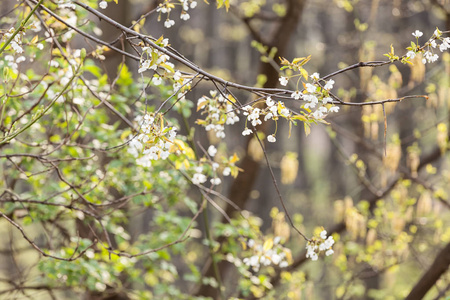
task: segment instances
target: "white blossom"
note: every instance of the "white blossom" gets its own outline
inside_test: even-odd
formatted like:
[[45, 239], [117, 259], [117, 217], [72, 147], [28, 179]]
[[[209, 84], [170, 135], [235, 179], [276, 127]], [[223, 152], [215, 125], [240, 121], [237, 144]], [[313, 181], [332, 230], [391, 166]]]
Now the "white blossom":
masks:
[[313, 113], [313, 117], [316, 119], [320, 119], [324, 118], [326, 113], [327, 113], [327, 108], [322, 106], [320, 107]]
[[268, 97], [267, 97], [266, 101], [266, 105], [269, 107], [273, 106], [275, 103], [270, 96]]
[[138, 73], [141, 73], [148, 69], [149, 69], [151, 61], [150, 60], [146, 60], [140, 65], [142, 66], [138, 69]]
[[168, 28], [172, 27], [175, 23], [175, 21], [173, 20], [168, 19], [164, 22], [164, 26], [167, 28]]
[[229, 112], [227, 115], [226, 124], [228, 125], [232, 125], [239, 121], [239, 117], [233, 112]]
[[338, 106], [333, 106], [331, 107], [330, 107], [329, 111], [330, 113], [335, 112], [337, 113], [339, 111], [340, 107]]
[[216, 155], [217, 151], [216, 147], [214, 145], [210, 145], [207, 151], [210, 156], [213, 157]]
[[279, 265], [280, 268], [283, 268], [288, 267], [288, 262], [286, 261], [282, 261]]
[[326, 90], [330, 90], [332, 89], [335, 82], [333, 79], [331, 79], [325, 84], [324, 89]]
[[162, 83], [162, 79], [163, 78], [159, 77], [154, 76], [152, 79], [152, 83], [157, 86], [161, 84]]
[[413, 33], [412, 34], [413, 36], [417, 38], [421, 37], [423, 34], [424, 33], [418, 30], [417, 30]]
[[318, 104], [318, 99], [315, 95], [311, 94], [307, 94], [302, 98], [306, 101], [311, 103], [305, 105], [305, 109], [306, 108], [310, 107], [313, 108]]
[[24, 52], [23, 48], [16, 42], [14, 41], [13, 40], [10, 44], [13, 49], [16, 53], [20, 54]]
[[422, 61], [425, 65], [428, 61], [428, 63], [432, 63], [436, 61], [440, 57], [436, 54], [434, 54], [430, 51], [426, 51], [423, 55], [424, 56], [422, 60]]
[[306, 89], [308, 93], [315, 93], [317, 88], [316, 87], [315, 85], [308, 83], [306, 85]]
[[286, 86], [288, 83], [288, 78], [286, 77], [280, 77], [279, 79], [280, 83], [282, 86]]
[[273, 118], [273, 116], [272, 112], [270, 112], [266, 114], [264, 118], [264, 121], [266, 121], [272, 118]]
[[325, 104], [332, 103], [333, 99], [330, 97], [325, 97], [322, 99], [322, 103]]
[[106, 9], [108, 5], [106, 1], [102, 1], [99, 3], [99, 7], [103, 9]]
[[199, 98], [197, 102], [197, 107], [201, 107], [203, 103], [207, 102], [208, 101], [206, 97], [205, 99], [204, 95], [203, 97]]
[[173, 79], [177, 81], [180, 80], [181, 76], [180, 70], [179, 72], [178, 69], [175, 73], [174, 72]]
[[281, 261], [282, 259], [280, 255], [276, 254], [272, 255], [271, 259], [273, 263], [273, 264], [278, 265]]
[[181, 19], [185, 21], [188, 21], [186, 20], [190, 19], [190, 15], [188, 13], [184, 12], [183, 12], [180, 17], [180, 19]]
[[307, 253], [305, 257], [310, 258], [314, 261], [318, 259], [318, 256], [320, 253], [325, 251], [325, 255], [327, 256], [331, 255], [335, 252], [331, 249], [335, 242], [332, 236], [327, 236], [327, 232], [328, 231], [324, 230], [320, 233], [318, 240], [314, 239], [308, 242], [306, 246]]
[[291, 94], [291, 98], [294, 98], [295, 100], [299, 100], [302, 96], [300, 92], [301, 91], [296, 90], [298, 91], [296, 91]]
[[18, 64], [26, 60], [25, 56], [21, 56], [16, 59], [16, 63]]
[[411, 59], [414, 59], [416, 55], [417, 54], [413, 51], [408, 51], [406, 54], [407, 57]]
[[317, 72], [313, 73], [310, 77], [312, 79], [316, 81], [320, 79], [320, 74]]
[[288, 109], [285, 107], [284, 107], [280, 110], [280, 114], [286, 117], [290, 116], [290, 112], [289, 109]]
[[223, 175], [225, 176], [229, 176], [231, 173], [231, 169], [229, 167], [225, 167], [223, 171]]
[[247, 105], [242, 108], [243, 113], [245, 116], [249, 115], [249, 114], [252, 110], [253, 108], [251, 106]]
[[221, 184], [221, 179], [219, 178], [212, 178], [210, 181], [212, 185], [217, 185]]
[[246, 136], [251, 134], [252, 132], [252, 130], [248, 128], [245, 128], [245, 129], [242, 133], [243, 136]]
[[276, 142], [276, 139], [274, 135], [269, 135], [268, 137], [267, 135], [267, 140], [272, 143]]
[[434, 31], [434, 35], [438, 38], [441, 36], [441, 32], [437, 29]]
[[39, 32], [43, 29], [42, 28], [40, 21], [36, 21], [32, 24], [31, 29], [34, 32]]
[[192, 183], [196, 185], [202, 184], [202, 183], [206, 182], [207, 178], [204, 174], [199, 173], [195, 173], [192, 179]]
[[442, 52], [448, 50], [446, 49], [450, 49], [450, 41], [448, 42], [447, 42], [446, 38], [445, 40], [443, 40], [442, 44], [439, 45], [439, 50]]
[[261, 111], [259, 108], [253, 108], [247, 118], [252, 124], [254, 126], [260, 125], [262, 123], [260, 119], [259, 119]]
[[332, 236], [329, 236], [324, 242], [326, 249], [331, 248], [333, 246], [335, 242]]
[[278, 108], [275, 104], [273, 107], [272, 105], [269, 109], [269, 110], [275, 117], [278, 116]]

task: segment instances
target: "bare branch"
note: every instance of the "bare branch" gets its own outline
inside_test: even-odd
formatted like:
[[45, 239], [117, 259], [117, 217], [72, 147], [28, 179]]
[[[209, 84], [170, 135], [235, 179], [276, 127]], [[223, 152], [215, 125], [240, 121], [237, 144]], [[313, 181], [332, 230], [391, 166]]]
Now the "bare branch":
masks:
[[446, 272], [449, 267], [450, 263], [450, 243], [448, 243], [438, 254], [432, 264], [429, 268], [418, 281], [405, 299], [406, 300], [421, 300], [434, 285], [441, 276]]

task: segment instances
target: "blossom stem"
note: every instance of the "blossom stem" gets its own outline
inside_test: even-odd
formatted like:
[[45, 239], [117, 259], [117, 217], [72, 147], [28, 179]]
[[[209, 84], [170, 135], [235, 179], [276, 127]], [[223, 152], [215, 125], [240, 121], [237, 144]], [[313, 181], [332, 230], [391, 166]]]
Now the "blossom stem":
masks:
[[0, 50], [0, 55], [4, 50], [11, 42], [19, 32], [23, 29], [25, 25], [37, 9], [43, 1], [44, 0], [39, 0], [39, 1], [28, 15], [21, 23], [20, 25], [9, 38], [5, 43]]

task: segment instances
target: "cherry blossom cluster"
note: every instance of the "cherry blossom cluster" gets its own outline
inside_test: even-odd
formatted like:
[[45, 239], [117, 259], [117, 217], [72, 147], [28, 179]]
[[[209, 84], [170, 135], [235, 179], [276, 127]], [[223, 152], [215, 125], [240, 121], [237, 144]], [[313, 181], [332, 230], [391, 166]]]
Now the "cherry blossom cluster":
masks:
[[307, 252], [306, 256], [307, 258], [311, 258], [312, 262], [318, 260], [318, 256], [321, 252], [325, 251], [325, 255], [328, 256], [332, 255], [334, 252], [332, 248], [335, 242], [332, 236], [331, 235], [327, 237], [327, 231], [323, 230], [320, 234], [319, 238], [314, 238], [309, 241], [308, 242], [306, 246]]
[[[443, 37], [441, 32], [437, 27], [432, 36], [427, 42], [423, 48], [419, 48], [418, 42], [419, 38], [423, 36], [423, 34], [421, 31], [417, 30], [411, 34], [416, 38], [417, 46], [413, 41], [410, 47], [406, 48], [409, 50], [406, 55], [407, 58], [413, 59], [419, 53], [423, 53], [422, 63], [424, 64], [428, 63], [432, 63], [438, 60], [439, 54], [433, 53], [434, 49], [439, 48], [440, 51], [443, 52], [450, 49], [450, 37]], [[438, 47], [437, 41], [441, 42]]]
[[[152, 47], [146, 46], [142, 48], [141, 60], [140, 61], [140, 66], [137, 73], [141, 73], [147, 70], [152, 70], [156, 71], [159, 67], [173, 74], [174, 69], [174, 65], [168, 60], [171, 58], [167, 55]], [[155, 42], [158, 46], [163, 47], [167, 47], [169, 40], [162, 37]], [[158, 75], [154, 80], [156, 83], [160, 80]]]
[[[25, 46], [35, 47], [40, 50], [43, 50], [46, 42], [51, 43], [54, 37], [58, 36], [63, 42], [67, 42], [72, 38], [74, 31], [70, 29], [61, 34], [57, 35], [51, 27], [44, 33], [45, 39], [40, 40], [36, 34], [31, 40], [26, 41], [25, 36], [27, 31], [30, 30], [35, 33], [41, 32], [43, 27], [40, 20], [36, 19], [34, 21], [30, 22], [19, 31], [10, 42], [7, 50], [9, 50], [12, 55], [5, 55], [4, 62], [0, 62], [0, 64], [6, 64], [14, 73], [18, 73], [18, 67], [20, 63], [25, 61], [28, 59], [31, 63], [36, 56], [36, 52], [32, 52], [26, 57], [22, 55], [17, 57], [14, 56], [22, 54], [25, 52]], [[78, 18], [75, 11], [74, 12], [75, 6], [70, 0], [60, 0], [57, 2], [59, 10], [59, 15], [64, 17], [65, 22], [74, 27], [77, 27], [77, 22]], [[5, 42], [9, 40], [14, 33], [16, 29], [12, 27], [2, 35], [1, 42]], [[58, 67], [57, 63], [53, 60], [51, 60], [51, 66]], [[34, 16], [30, 19], [33, 20]]]
[[175, 1], [169, 0], [165, 0], [165, 1], [159, 4], [157, 8], [157, 12], [159, 13], [158, 20], [160, 20], [162, 14], [167, 14], [166, 21], [165, 19], [164, 25], [167, 29], [168, 28], [172, 27], [175, 23], [174, 19], [170, 19], [170, 14], [173, 8], [175, 8], [175, 5], [181, 5], [182, 9], [181, 13], [180, 18], [181, 19], [185, 21], [189, 19], [190, 19], [190, 17], [189, 12], [188, 14], [189, 9], [193, 9], [197, 6], [197, 2], [194, 0], [181, 0]]
[[206, 182], [207, 181], [207, 177], [204, 173], [203, 175], [204, 169], [203, 171], [203, 166], [199, 166], [195, 168], [195, 172], [192, 178], [192, 183], [196, 185], [202, 184]]
[[234, 98], [228, 95], [223, 95], [214, 90], [210, 90], [210, 96], [202, 96], [197, 102], [197, 111], [202, 110], [201, 114], [207, 117], [203, 120], [197, 120], [197, 123], [205, 128], [206, 131], [214, 131], [218, 138], [224, 138], [225, 134], [224, 129], [225, 129], [224, 124], [228, 125], [232, 125], [239, 121], [238, 111], [235, 110], [232, 104], [235, 101]]
[[191, 175], [191, 180], [194, 185], [201, 185], [208, 181], [208, 176], [212, 177], [210, 180], [211, 185], [218, 185], [223, 182], [219, 177], [219, 169], [223, 176], [230, 176], [239, 169], [234, 164], [239, 160], [235, 154], [228, 159], [222, 158], [220, 163], [215, 158], [218, 151], [214, 145], [210, 145], [205, 153], [208, 157], [204, 157], [197, 161], [193, 152], [183, 141], [176, 139], [176, 128], [163, 126], [164, 120], [162, 116], [148, 113], [142, 116], [137, 116], [135, 119], [139, 127], [139, 134], [130, 137], [129, 146], [127, 151], [136, 158], [136, 163], [144, 167], [150, 167], [152, 161], [161, 160], [165, 160], [169, 157], [170, 153], [175, 153], [178, 155], [185, 155], [185, 159], [179, 160], [180, 164], [175, 167], [187, 170]]
[[[128, 152], [136, 158], [137, 164], [146, 167], [151, 167], [151, 161], [160, 159], [164, 160], [168, 158], [171, 148], [174, 143], [174, 140], [177, 134], [175, 128], [169, 127], [165, 127], [162, 122], [155, 121], [155, 117], [149, 114], [145, 114], [144, 116], [139, 116], [135, 119], [139, 126], [140, 130], [139, 134], [131, 138], [129, 145]], [[159, 116], [156, 118], [163, 118]]]
[[[22, 32], [21, 34], [20, 32], [16, 34], [13, 39], [10, 43], [11, 48], [12, 48], [14, 53], [18, 54], [22, 54], [24, 51], [22, 44]], [[2, 41], [5, 42], [10, 38], [11, 38], [15, 31], [15, 27], [11, 27], [8, 31], [3, 34]]]
[[[195, 172], [192, 178], [192, 183], [196, 185], [202, 184], [206, 182], [208, 177], [204, 174], [206, 170], [205, 170], [203, 165], [194, 168]], [[212, 166], [212, 172], [214, 173], [214, 177], [210, 179], [210, 183], [213, 185], [217, 185], [221, 184], [222, 180], [217, 176], [216, 170], [218, 169], [219, 165], [217, 162], [213, 162], [211, 166]], [[209, 150], [208, 153], [210, 149], [207, 149]]]
[[[326, 117], [328, 113], [338, 112], [340, 107], [333, 105], [333, 100], [330, 96], [330, 91], [333, 87], [335, 82], [333, 79], [327, 80], [323, 86], [321, 83], [320, 74], [316, 72], [309, 77], [313, 80], [313, 83], [303, 83], [304, 88], [302, 91], [298, 90], [294, 91], [291, 95], [291, 98], [298, 100], [302, 100], [307, 103], [301, 107], [310, 112], [310, 116], [315, 119], [320, 120]], [[290, 78], [281, 76], [279, 79], [281, 85], [286, 86]], [[311, 109], [315, 109], [313, 113]]]
[[[154, 48], [146, 46], [142, 48], [142, 52], [138, 74], [148, 70], [158, 71], [162, 71], [164, 72], [154, 73], [152, 80], [152, 84], [156, 86], [160, 85], [163, 81], [164, 78], [169, 78], [174, 81], [173, 86], [173, 92], [177, 93], [178, 92], [190, 89], [192, 79], [190, 78], [183, 77], [180, 71], [174, 69], [175, 67], [173, 63], [169, 62], [170, 58], [169, 56]], [[160, 37], [155, 43], [159, 46], [162, 47], [167, 47], [169, 42], [167, 38]], [[178, 99], [183, 100], [185, 92], [178, 95]]]
[[206, 158], [201, 158], [199, 162], [190, 162], [194, 165], [189, 168], [194, 170], [194, 174], [193, 174], [191, 179], [193, 184], [198, 185], [206, 183], [209, 176], [213, 177], [210, 180], [211, 185], [219, 185], [223, 182], [219, 177], [220, 171], [221, 169], [221, 174], [226, 177], [232, 175], [233, 172], [237, 172], [239, 170], [235, 165], [238, 159], [236, 155], [234, 155], [228, 159], [224, 158], [220, 160], [216, 159], [216, 155], [218, 151], [214, 145], [210, 145], [205, 153], [210, 157]]
[[5, 64], [15, 73], [19, 72], [18, 71], [18, 67], [20, 63], [25, 61], [26, 60], [25, 56], [20, 56], [16, 58], [12, 55], [5, 55], [4, 59], [4, 63], [3, 61], [0, 61], [0, 66], [4, 65]]
[[[248, 105], [243, 107], [242, 110], [244, 115], [247, 116], [246, 123], [248, 122], [250, 121], [253, 126], [256, 126], [262, 124], [260, 117], [262, 115], [264, 115], [264, 121], [272, 120], [277, 121], [280, 116], [285, 118], [289, 118], [291, 116], [291, 112], [287, 109], [282, 101], [275, 102], [269, 95], [265, 101], [266, 106], [263, 110], [257, 107], [253, 107]], [[252, 130], [248, 128], [247, 125], [242, 133], [245, 136], [251, 134]], [[269, 142], [276, 142], [275, 134], [266, 136]]]
[[284, 247], [280, 244], [281, 238], [276, 236], [273, 240], [271, 239], [267, 241], [263, 244], [258, 244], [252, 239], [248, 240], [247, 245], [254, 254], [250, 257], [243, 259], [243, 263], [247, 266], [251, 268], [254, 272], [258, 272], [262, 266], [268, 266], [273, 265], [278, 266], [281, 268], [287, 267], [289, 264], [288, 260], [290, 259], [291, 255], [290, 250]]

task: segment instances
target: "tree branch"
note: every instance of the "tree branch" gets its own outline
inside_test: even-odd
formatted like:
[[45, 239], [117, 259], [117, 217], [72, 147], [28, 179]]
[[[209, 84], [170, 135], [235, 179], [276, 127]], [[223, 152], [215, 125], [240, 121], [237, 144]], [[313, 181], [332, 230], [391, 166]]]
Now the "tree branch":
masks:
[[415, 285], [405, 300], [418, 300], [422, 299], [433, 286], [442, 275], [446, 272], [449, 267], [450, 263], [450, 243], [448, 243], [439, 253], [432, 264]]

